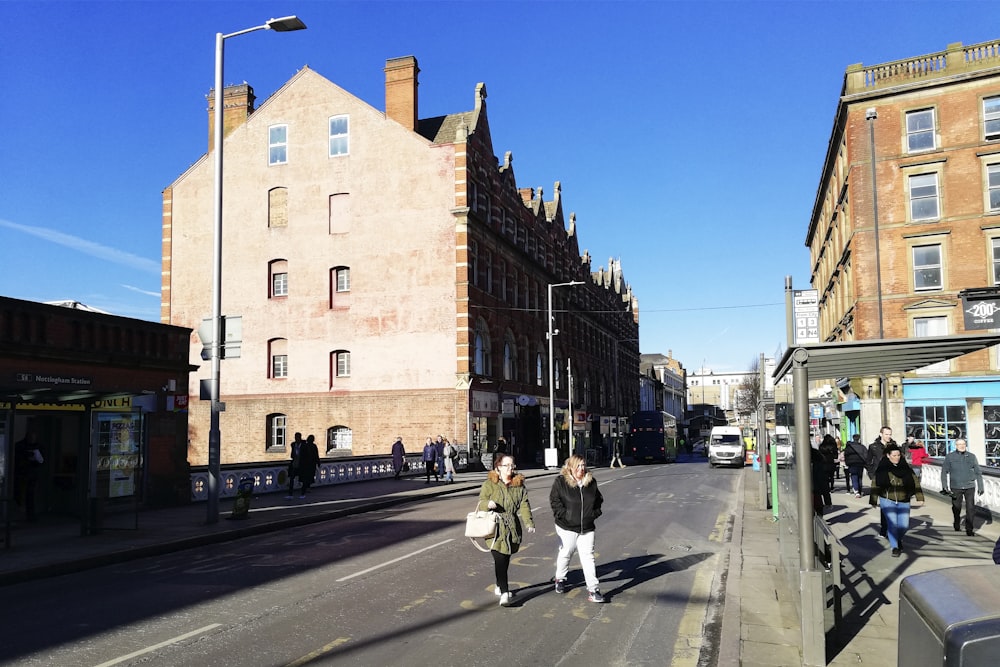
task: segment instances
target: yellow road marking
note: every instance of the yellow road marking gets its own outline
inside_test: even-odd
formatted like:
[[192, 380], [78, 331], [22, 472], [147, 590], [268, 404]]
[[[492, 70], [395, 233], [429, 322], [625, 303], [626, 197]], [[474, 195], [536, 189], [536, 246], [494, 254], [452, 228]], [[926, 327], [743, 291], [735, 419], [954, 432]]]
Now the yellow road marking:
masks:
[[311, 662], [350, 641], [349, 637], [341, 637], [306, 655], [288, 664], [284, 667], [301, 667]]
[[705, 619], [708, 610], [707, 605], [711, 595], [711, 586], [719, 558], [719, 554], [715, 554], [703, 562], [696, 573], [689, 599], [679, 625], [670, 667], [696, 667], [702, 645]]

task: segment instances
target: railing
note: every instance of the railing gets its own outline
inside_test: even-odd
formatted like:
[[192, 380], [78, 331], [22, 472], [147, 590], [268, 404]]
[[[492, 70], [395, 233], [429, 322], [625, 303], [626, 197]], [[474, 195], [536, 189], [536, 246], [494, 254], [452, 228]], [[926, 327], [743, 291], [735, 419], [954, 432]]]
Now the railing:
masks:
[[[392, 477], [394, 473], [391, 455], [371, 457], [354, 457], [322, 460], [317, 470], [314, 487]], [[223, 467], [219, 486], [221, 498], [231, 498], [236, 496], [240, 479], [247, 475], [254, 479], [254, 495], [288, 490], [288, 460], [284, 461], [228, 465]], [[191, 476], [191, 501], [207, 501], [208, 477], [207, 465], [193, 469]], [[400, 476], [415, 476], [425, 474], [420, 454], [414, 456], [406, 455], [405, 460], [409, 465], [409, 470]], [[456, 471], [468, 470], [468, 451], [462, 450], [455, 464]]]
[[971, 72], [993, 68], [1000, 66], [1000, 39], [964, 47], [961, 43], [952, 44], [944, 51], [914, 57], [870, 66], [854, 65], [848, 68], [845, 80], [845, 95], [868, 91], [874, 89], [902, 85], [965, 72]]
[[842, 566], [842, 562], [845, 556], [849, 555], [849, 550], [832, 532], [824, 519], [817, 515], [813, 515], [814, 540], [817, 546], [816, 557], [824, 567], [824, 574], [828, 574], [832, 580], [832, 585], [827, 587], [833, 594], [832, 602], [834, 617], [834, 627], [839, 633], [843, 620], [843, 608], [842, 601], [844, 593]]
[[[995, 516], [1000, 516], [1000, 470], [990, 467], [981, 466], [984, 483], [984, 496], [975, 498], [977, 507], [987, 510]], [[932, 459], [925, 462], [922, 467], [920, 482], [924, 492], [941, 492], [941, 459]]]

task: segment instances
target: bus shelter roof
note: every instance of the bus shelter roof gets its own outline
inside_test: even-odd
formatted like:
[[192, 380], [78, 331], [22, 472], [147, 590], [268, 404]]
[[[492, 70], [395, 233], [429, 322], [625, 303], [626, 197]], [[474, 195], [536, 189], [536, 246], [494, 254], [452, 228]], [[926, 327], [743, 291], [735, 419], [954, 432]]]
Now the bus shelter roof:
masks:
[[921, 367], [944, 361], [996, 345], [1000, 345], [1000, 333], [982, 333], [908, 339], [885, 339], [809, 344], [788, 348], [777, 365], [773, 376], [776, 382], [791, 372], [796, 362], [804, 363], [810, 380], [835, 379], [845, 377], [872, 376], [909, 372]]

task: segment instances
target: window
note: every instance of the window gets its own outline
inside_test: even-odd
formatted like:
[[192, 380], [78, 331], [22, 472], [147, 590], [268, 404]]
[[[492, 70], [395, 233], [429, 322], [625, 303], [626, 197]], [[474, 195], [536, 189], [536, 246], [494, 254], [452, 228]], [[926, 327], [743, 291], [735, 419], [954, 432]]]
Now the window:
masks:
[[912, 221], [937, 219], [939, 215], [937, 173], [913, 175], [909, 177], [910, 211]]
[[941, 245], [922, 245], [912, 247], [913, 275], [914, 290], [934, 290], [942, 288], [942, 272]]
[[288, 193], [287, 188], [280, 187], [271, 189], [268, 193], [268, 226], [272, 228], [287, 227], [288, 223]]
[[351, 377], [351, 355], [349, 351], [343, 350], [338, 350], [333, 353], [335, 368], [334, 366], [335, 377], [340, 378]]
[[334, 450], [350, 450], [352, 447], [352, 430], [346, 426], [338, 425], [328, 429], [327, 434], [327, 452]]
[[516, 369], [516, 351], [514, 341], [512, 337], [508, 337], [504, 344], [503, 357], [503, 380], [511, 380], [515, 379]]
[[269, 127], [269, 150], [268, 165], [286, 164], [288, 143], [287, 138], [287, 125], [277, 125]]
[[342, 267], [335, 269], [336, 275], [336, 292], [349, 292], [351, 288], [350, 277], [350, 269], [346, 267]]
[[270, 289], [269, 298], [284, 297], [288, 296], [288, 285], [287, 260], [273, 260], [268, 265]]
[[995, 140], [1000, 139], [1000, 96], [996, 96], [983, 99], [983, 110], [984, 138], [987, 140]]
[[1000, 164], [992, 164], [987, 166], [988, 195], [989, 207], [989, 211], [1000, 211]]
[[270, 452], [279, 451], [284, 451], [286, 442], [286, 430], [287, 418], [285, 414], [275, 413], [267, 416], [266, 421], [267, 432], [266, 437], [266, 450]]
[[287, 340], [282, 338], [276, 338], [268, 341], [268, 348], [270, 363], [270, 377], [274, 379], [288, 378], [288, 365]]
[[347, 155], [349, 151], [349, 118], [346, 114], [339, 116], [334, 116], [329, 119], [329, 156], [332, 157], [343, 155]]
[[478, 286], [479, 282], [478, 271], [478, 244], [474, 241], [470, 241], [468, 246], [469, 268], [469, 273], [471, 282], [474, 286]]
[[991, 239], [992, 251], [993, 281], [995, 285], [1000, 285], [1000, 238]]
[[330, 234], [339, 234], [346, 233], [350, 231], [351, 202], [349, 193], [338, 193], [329, 196], [329, 207], [328, 230]]
[[[948, 324], [946, 316], [932, 316], [928, 317], [920, 317], [914, 318], [914, 337], [927, 337], [944, 336], [948, 334]], [[950, 368], [950, 362], [946, 360], [938, 363], [925, 366], [916, 370], [917, 373], [947, 373]]]
[[[905, 409], [905, 435], [923, 440], [929, 455], [944, 457], [948, 451], [948, 445], [958, 438], [967, 438], [967, 426], [966, 409], [964, 405], [939, 405], [913, 406], [907, 405]], [[990, 410], [984, 405], [987, 439], [990, 433], [989, 424]]]
[[919, 110], [906, 113], [907, 147], [909, 153], [933, 150], [935, 146], [934, 109]]
[[489, 294], [493, 294], [493, 278], [492, 255], [491, 251], [485, 249], [483, 259], [485, 275], [484, 278], [485, 282], [484, 289]]
[[557, 356], [553, 361], [554, 366], [553, 371], [553, 380], [555, 389], [561, 389], [561, 370], [563, 365], [562, 360]]
[[491, 374], [490, 339], [486, 323], [481, 319], [477, 322], [474, 337], [474, 347], [473, 370], [475, 374], [483, 376]]
[[544, 386], [544, 372], [545, 370], [543, 360], [541, 353], [536, 353], [535, 372], [536, 377], [535, 382], [537, 386]]

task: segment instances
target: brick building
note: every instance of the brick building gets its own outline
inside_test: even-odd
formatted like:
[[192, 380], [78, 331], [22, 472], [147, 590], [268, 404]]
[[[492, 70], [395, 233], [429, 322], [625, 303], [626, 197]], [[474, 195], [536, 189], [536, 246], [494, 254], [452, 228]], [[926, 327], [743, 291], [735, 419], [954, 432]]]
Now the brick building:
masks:
[[187, 437], [188, 352], [191, 330], [96, 312], [75, 304], [53, 305], [0, 297], [0, 501], [15, 500], [15, 505], [0, 507], [0, 522], [22, 519], [27, 509], [25, 479], [17, 479], [22, 470], [15, 458], [16, 443], [30, 433], [36, 434], [43, 460], [37, 469], [34, 498], [38, 516], [47, 513], [79, 517], [86, 530], [92, 530], [93, 506], [169, 505], [190, 501]]
[[[805, 242], [810, 252], [812, 286], [820, 293], [820, 339], [840, 341], [922, 337], [964, 333], [963, 292], [972, 288], [992, 291], [1000, 280], [1000, 42], [972, 45], [950, 44], [945, 51], [869, 66], [858, 64], [847, 68]], [[882, 422], [883, 389], [889, 424], [898, 436], [904, 433], [923, 438], [932, 452], [942, 452], [952, 438], [967, 436], [971, 449], [994, 464], [1000, 463], [1000, 387], [996, 349], [974, 353], [901, 376], [843, 378], [840, 383], [845, 437], [860, 430], [866, 441], [872, 440]]]
[[[579, 249], [575, 217], [564, 213], [559, 182], [546, 200], [541, 188], [518, 188], [510, 152], [500, 162], [493, 148], [483, 83], [474, 87], [472, 110], [421, 120], [418, 111], [418, 67], [415, 57], [388, 59], [385, 69], [386, 112], [380, 111], [305, 67], [257, 109], [252, 88], [245, 84], [225, 89], [226, 164], [222, 286], [222, 314], [242, 317], [242, 356], [222, 361], [220, 393], [227, 409], [221, 414], [222, 464], [284, 459], [290, 433], [315, 434], [327, 456], [385, 454], [397, 434], [413, 452], [431, 435], [441, 434], [477, 453], [504, 435], [523, 458], [536, 459], [549, 438], [547, 310], [547, 286], [578, 280], [582, 285], [553, 288], [555, 411], [560, 443], [566, 442], [567, 366], [571, 361], [574, 408], [591, 417], [638, 405], [638, 305], [616, 260], [594, 271], [589, 255]], [[210, 151], [163, 191], [163, 321], [195, 328], [210, 315], [214, 174]], [[194, 465], [207, 462], [209, 406], [192, 392], [189, 457]], [[201, 342], [191, 344], [191, 361], [202, 366], [191, 380], [192, 389], [210, 376], [210, 365], [200, 361]], [[599, 436], [600, 419], [592, 419], [586, 438]], [[215, 114], [209, 95], [209, 128]]]

